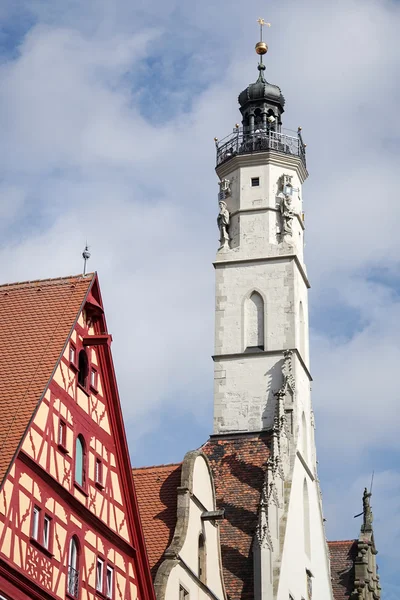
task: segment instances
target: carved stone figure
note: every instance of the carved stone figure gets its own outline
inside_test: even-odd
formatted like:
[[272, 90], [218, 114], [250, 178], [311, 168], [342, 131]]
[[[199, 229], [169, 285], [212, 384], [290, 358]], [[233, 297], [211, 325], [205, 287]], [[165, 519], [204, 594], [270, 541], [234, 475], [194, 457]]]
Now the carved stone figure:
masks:
[[363, 511], [364, 529], [366, 530], [370, 528], [371, 528], [373, 519], [371, 507], [370, 500], [372, 494], [367, 492], [367, 488], [364, 489], [363, 498]]
[[295, 214], [292, 208], [292, 199], [290, 195], [287, 194], [282, 196], [280, 203], [280, 209], [282, 224], [282, 235], [292, 235], [293, 230], [292, 229], [292, 224]]
[[230, 214], [227, 208], [226, 202], [220, 199], [219, 204], [220, 211], [217, 218], [217, 222], [220, 233], [220, 248], [229, 248], [229, 234]]

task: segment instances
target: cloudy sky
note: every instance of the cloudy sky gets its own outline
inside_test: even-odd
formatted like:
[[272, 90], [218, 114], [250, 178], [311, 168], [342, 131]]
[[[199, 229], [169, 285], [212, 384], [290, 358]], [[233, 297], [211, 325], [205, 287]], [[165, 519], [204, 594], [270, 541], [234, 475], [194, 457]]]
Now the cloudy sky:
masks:
[[362, 493], [374, 470], [373, 504], [384, 600], [400, 598], [399, 556], [400, 538], [400, 394], [398, 377], [400, 361], [400, 255], [398, 178], [400, 121], [399, 48], [400, 3], [393, 0], [248, 0], [205, 0], [195, 3], [172, 0], [1, 0], [0, 9], [0, 276], [2, 282], [79, 273], [82, 268], [81, 253], [87, 238], [91, 248], [90, 268], [99, 272], [108, 318], [133, 465], [180, 461], [186, 451], [204, 443], [212, 428], [212, 376], [214, 285], [213, 260], [217, 246], [214, 136], [225, 137], [238, 119], [237, 94], [257, 76], [254, 44], [258, 37], [256, 18], [262, 15], [274, 25], [268, 31], [267, 80], [280, 85], [286, 98], [285, 126], [293, 130], [302, 125], [307, 147], [310, 176], [304, 191], [307, 232], [306, 258], [310, 280], [311, 353], [319, 464], [329, 538], [352, 538], [358, 535]]

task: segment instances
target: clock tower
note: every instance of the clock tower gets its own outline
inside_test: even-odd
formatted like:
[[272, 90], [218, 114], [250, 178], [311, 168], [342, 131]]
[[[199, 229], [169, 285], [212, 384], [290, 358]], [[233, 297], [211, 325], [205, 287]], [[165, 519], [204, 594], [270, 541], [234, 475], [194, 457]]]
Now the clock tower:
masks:
[[[216, 140], [216, 172], [219, 178], [218, 213], [219, 243], [214, 264], [216, 279], [214, 378], [214, 432], [204, 448], [213, 467], [219, 506], [224, 508], [227, 516], [221, 527], [225, 579], [231, 599], [277, 600], [322, 598], [326, 600], [332, 599], [329, 558], [323, 523], [321, 496], [317, 477], [309, 359], [308, 298], [309, 281], [304, 260], [304, 240], [303, 185], [307, 178], [306, 151], [300, 128], [294, 132], [283, 129], [284, 97], [280, 88], [268, 82], [263, 57], [269, 49], [261, 37], [255, 48], [259, 57], [258, 78], [238, 95], [241, 121], [225, 139]], [[224, 543], [232, 545], [232, 551], [224, 550]]]

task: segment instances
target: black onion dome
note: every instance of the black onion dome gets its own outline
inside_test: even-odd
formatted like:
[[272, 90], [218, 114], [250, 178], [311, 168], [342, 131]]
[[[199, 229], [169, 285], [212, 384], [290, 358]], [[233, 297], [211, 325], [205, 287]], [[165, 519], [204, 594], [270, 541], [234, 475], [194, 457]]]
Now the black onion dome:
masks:
[[256, 82], [251, 84], [239, 94], [238, 100], [241, 107], [244, 107], [248, 102], [264, 100], [278, 104], [283, 108], [285, 101], [280, 88], [278, 86], [271, 84], [265, 80], [263, 73], [265, 69], [265, 65], [261, 62], [258, 66], [259, 72], [259, 76]]

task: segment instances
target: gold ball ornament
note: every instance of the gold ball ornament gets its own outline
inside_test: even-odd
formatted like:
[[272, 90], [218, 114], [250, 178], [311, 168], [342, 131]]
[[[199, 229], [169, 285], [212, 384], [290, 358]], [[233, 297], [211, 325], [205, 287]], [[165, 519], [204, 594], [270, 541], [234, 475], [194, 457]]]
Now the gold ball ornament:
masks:
[[259, 41], [255, 46], [255, 50], [258, 55], [264, 55], [267, 53], [268, 49], [268, 45], [263, 41]]

